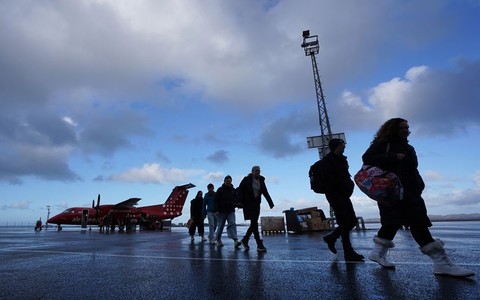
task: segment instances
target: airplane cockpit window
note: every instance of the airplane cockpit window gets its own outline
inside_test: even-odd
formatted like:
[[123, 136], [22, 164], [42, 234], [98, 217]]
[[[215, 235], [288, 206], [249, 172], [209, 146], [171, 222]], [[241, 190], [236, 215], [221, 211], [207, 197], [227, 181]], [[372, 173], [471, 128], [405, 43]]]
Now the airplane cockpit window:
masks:
[[66, 210], [61, 213], [64, 214], [69, 214], [74, 212], [74, 210], [72, 209], [66, 209]]

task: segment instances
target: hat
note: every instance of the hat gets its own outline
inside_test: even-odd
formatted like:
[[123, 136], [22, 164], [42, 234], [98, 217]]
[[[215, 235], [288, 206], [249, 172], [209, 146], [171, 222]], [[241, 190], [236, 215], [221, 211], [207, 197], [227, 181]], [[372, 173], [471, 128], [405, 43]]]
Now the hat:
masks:
[[337, 147], [343, 143], [345, 142], [341, 139], [335, 138], [329, 141], [329, 146], [328, 144], [330, 151], [334, 151]]

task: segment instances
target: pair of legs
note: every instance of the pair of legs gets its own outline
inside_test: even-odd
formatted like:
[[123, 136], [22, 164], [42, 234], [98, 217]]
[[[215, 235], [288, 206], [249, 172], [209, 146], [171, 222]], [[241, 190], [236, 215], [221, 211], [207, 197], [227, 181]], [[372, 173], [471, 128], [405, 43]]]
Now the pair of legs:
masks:
[[203, 237], [204, 233], [204, 224], [203, 220], [195, 220], [194, 218], [193, 222], [189, 228], [189, 233], [191, 237], [193, 237], [195, 233], [195, 230], [198, 229], [198, 234]]
[[257, 244], [257, 251], [260, 252], [266, 252], [267, 250], [265, 246], [263, 245], [263, 241], [260, 237], [260, 234], [258, 228], [258, 220], [260, 212], [260, 208], [258, 208], [258, 212], [256, 209], [250, 212], [249, 219], [250, 217], [250, 224], [243, 239], [242, 238], [241, 242], [245, 250], [249, 250], [250, 248], [248, 245], [248, 241], [252, 233]]
[[339, 237], [341, 237], [344, 250], [345, 259], [349, 261], [361, 261], [364, 257], [355, 252], [350, 241], [350, 231], [357, 225], [357, 219], [350, 198], [339, 195], [331, 194], [326, 194], [326, 197], [335, 214], [337, 226], [332, 233], [324, 237], [324, 240], [327, 244], [330, 250], [334, 253], [336, 253], [335, 242]]
[[223, 213], [223, 212], [218, 214], [218, 224], [216, 234], [215, 232], [215, 237], [217, 241], [221, 241], [221, 237], [226, 223], [228, 223], [227, 226], [227, 236], [235, 241], [238, 239], [237, 236], [237, 232], [235, 216], [235, 212]]
[[258, 241], [260, 240], [260, 236], [258, 228], [258, 221], [260, 210], [259, 208], [257, 213], [257, 211], [256, 211], [252, 213], [249, 217], [250, 219], [250, 223], [249, 227], [246, 232], [244, 239], [244, 240], [248, 240], [252, 234], [253, 234], [256, 241]]
[[[410, 229], [413, 237], [419, 246], [422, 253], [429, 256], [433, 261], [433, 270], [435, 275], [446, 275], [460, 277], [467, 277], [475, 275], [475, 272], [456, 265], [449, 259], [444, 249], [444, 242], [438, 239], [434, 240], [429, 231], [428, 226], [424, 225], [412, 225]], [[396, 233], [401, 226], [399, 225], [382, 225], [377, 236], [374, 237], [374, 247], [369, 255], [369, 259], [378, 263], [384, 267], [389, 268], [395, 268], [395, 265], [391, 262], [387, 260], [387, 254], [389, 249], [394, 247], [394, 243], [392, 241]]]
[[215, 236], [214, 236], [216, 228], [217, 228], [218, 219], [214, 212], [207, 212], [207, 216], [209, 227], [209, 233], [208, 237], [209, 241], [213, 241]]
[[[412, 236], [419, 246], [422, 247], [434, 241], [434, 240], [430, 232], [428, 227], [423, 225], [410, 225], [410, 231]], [[381, 227], [377, 234], [378, 237], [387, 240], [392, 241], [398, 231], [403, 225], [386, 224], [381, 226]]]

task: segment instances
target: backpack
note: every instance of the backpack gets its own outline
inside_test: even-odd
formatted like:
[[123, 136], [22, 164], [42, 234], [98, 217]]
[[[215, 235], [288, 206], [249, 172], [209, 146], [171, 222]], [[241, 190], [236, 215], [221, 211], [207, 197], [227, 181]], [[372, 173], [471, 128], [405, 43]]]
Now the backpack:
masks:
[[324, 194], [326, 192], [327, 186], [325, 164], [324, 158], [316, 162], [311, 166], [309, 170], [310, 184], [312, 190], [316, 193]]

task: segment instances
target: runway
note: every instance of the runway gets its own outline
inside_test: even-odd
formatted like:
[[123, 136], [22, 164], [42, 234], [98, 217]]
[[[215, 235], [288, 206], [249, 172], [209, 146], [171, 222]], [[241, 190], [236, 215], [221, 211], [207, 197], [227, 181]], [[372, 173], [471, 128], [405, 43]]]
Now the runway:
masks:
[[[422, 254], [408, 231], [400, 231], [394, 241], [396, 245], [388, 257], [398, 266], [394, 270], [384, 269], [374, 262], [344, 263], [341, 243], [337, 242], [338, 255], [333, 255], [321, 238], [329, 232], [318, 232], [306, 234], [286, 234], [264, 235], [264, 244], [269, 250], [265, 253], [258, 253], [252, 239], [249, 251], [234, 249], [233, 242], [224, 236], [224, 247], [219, 248], [197, 239], [192, 243], [185, 228], [174, 228], [170, 231], [135, 231], [127, 233], [101, 233], [95, 227], [91, 230], [73, 228], [58, 232], [53, 229], [34, 232], [32, 228], [0, 228], [0, 299], [352, 299], [480, 299], [478, 278], [480, 271], [480, 222], [436, 222], [432, 228], [433, 237], [443, 239], [448, 256], [456, 263], [476, 272], [475, 276], [465, 279], [433, 275], [431, 259]], [[378, 224], [367, 224], [367, 231], [352, 231], [352, 242], [357, 251], [366, 256], [372, 247], [372, 239], [378, 228]], [[246, 227], [238, 227], [239, 238], [243, 237]]]

